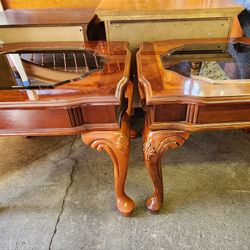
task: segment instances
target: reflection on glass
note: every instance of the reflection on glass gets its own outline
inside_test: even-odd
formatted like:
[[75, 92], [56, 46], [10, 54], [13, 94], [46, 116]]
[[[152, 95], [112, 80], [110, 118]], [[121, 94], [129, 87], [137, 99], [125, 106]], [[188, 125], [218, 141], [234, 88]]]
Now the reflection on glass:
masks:
[[81, 79], [96, 71], [103, 69], [105, 58], [93, 51], [84, 49], [86, 50], [80, 50], [72, 51], [66, 50], [62, 51], [20, 51], [13, 53], [0, 54], [0, 89], [7, 89], [24, 88], [28, 89], [45, 88], [53, 88], [56, 86], [64, 84], [72, 81]]
[[208, 80], [215, 81], [246, 79], [250, 79], [250, 45], [238, 43], [234, 44], [229, 44], [217, 43], [215, 44], [194, 44], [186, 45], [182, 47], [174, 49], [170, 51], [166, 54], [161, 55], [161, 60], [163, 64], [164, 69], [174, 71], [186, 77], [202, 79], [206, 78]]

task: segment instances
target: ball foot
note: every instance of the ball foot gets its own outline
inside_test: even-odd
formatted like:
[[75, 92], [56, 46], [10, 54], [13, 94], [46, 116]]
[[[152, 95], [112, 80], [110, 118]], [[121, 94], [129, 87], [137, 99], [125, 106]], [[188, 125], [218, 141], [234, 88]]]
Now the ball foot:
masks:
[[120, 212], [123, 215], [127, 217], [131, 216], [132, 213], [134, 209], [135, 205], [132, 199], [130, 198], [126, 195], [123, 196], [125, 197], [121, 197], [117, 198], [117, 200], [116, 204], [117, 208]]
[[155, 195], [155, 194], [153, 195], [147, 199], [146, 204], [149, 211], [153, 213], [157, 213], [159, 212], [161, 208], [163, 203], [162, 200], [159, 195]]

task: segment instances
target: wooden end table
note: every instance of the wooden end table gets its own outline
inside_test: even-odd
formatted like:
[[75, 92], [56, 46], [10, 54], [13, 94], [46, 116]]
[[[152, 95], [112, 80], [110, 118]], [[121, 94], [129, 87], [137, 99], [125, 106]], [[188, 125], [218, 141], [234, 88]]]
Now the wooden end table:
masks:
[[129, 81], [130, 58], [131, 58], [127, 43], [119, 42], [108, 43], [104, 42], [66, 42], [54, 43], [26, 43], [6, 44], [1, 48], [0, 59], [1, 66], [0, 97], [0, 136], [20, 135], [25, 136], [36, 136], [81, 134], [83, 142], [99, 151], [105, 150], [113, 161], [115, 181], [116, 204], [119, 211], [126, 216], [131, 214], [135, 204], [125, 193], [124, 188], [128, 164], [130, 143], [129, 138], [129, 125], [128, 121], [131, 107], [132, 91], [132, 85]]
[[147, 208], [154, 212], [159, 211], [163, 203], [163, 185], [161, 167], [161, 156], [171, 148], [174, 149], [183, 145], [188, 138], [190, 132], [229, 129], [237, 129], [250, 128], [250, 39], [227, 39], [174, 40], [163, 42], [143, 42], [137, 55], [138, 75], [141, 101], [146, 113], [146, 118], [143, 139], [145, 164], [151, 177], [155, 190], [152, 196], [147, 199]]

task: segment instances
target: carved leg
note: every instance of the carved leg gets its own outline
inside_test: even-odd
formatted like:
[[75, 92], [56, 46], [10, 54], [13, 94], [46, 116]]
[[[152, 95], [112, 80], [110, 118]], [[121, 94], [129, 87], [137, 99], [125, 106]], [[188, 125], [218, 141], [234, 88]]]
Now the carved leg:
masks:
[[144, 156], [145, 164], [154, 186], [154, 192], [147, 200], [146, 204], [148, 209], [153, 212], [157, 212], [161, 209], [163, 202], [163, 183], [161, 165], [161, 158], [164, 152], [165, 152], [170, 148], [174, 149], [182, 145], [189, 137], [189, 133], [184, 131], [168, 130], [150, 131], [146, 123], [144, 131], [143, 136], [144, 145], [143, 143], [144, 151]]
[[130, 143], [129, 142], [129, 128], [127, 118], [123, 120], [122, 125], [120, 130], [116, 131], [100, 131], [90, 132], [82, 134], [82, 138], [84, 143], [89, 145], [93, 148], [99, 151], [105, 150], [108, 154], [112, 160], [114, 167], [115, 186], [116, 200], [116, 204], [118, 209], [122, 214], [126, 216], [130, 216], [135, 206], [133, 200], [126, 195], [124, 189], [127, 173], [129, 154]]

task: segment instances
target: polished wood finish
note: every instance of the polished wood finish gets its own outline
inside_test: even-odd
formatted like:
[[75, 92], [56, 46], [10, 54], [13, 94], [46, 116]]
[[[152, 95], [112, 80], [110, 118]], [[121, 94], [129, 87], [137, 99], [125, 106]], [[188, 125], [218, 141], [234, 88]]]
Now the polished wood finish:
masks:
[[189, 133], [185, 131], [175, 130], [169, 130], [151, 131], [146, 117], [145, 127], [143, 134], [143, 142], [144, 158], [145, 164], [154, 186], [154, 193], [147, 199], [146, 204], [148, 209], [153, 212], [157, 212], [161, 209], [163, 202], [163, 185], [161, 165], [161, 159], [164, 153], [170, 149], [175, 149], [178, 147], [182, 146], [189, 136]]
[[82, 134], [82, 138], [84, 143], [99, 151], [105, 150], [108, 154], [112, 160], [114, 168], [115, 183], [116, 201], [116, 205], [118, 209], [122, 214], [126, 216], [130, 216], [135, 206], [133, 200], [126, 195], [124, 191], [124, 187], [126, 178], [128, 165], [130, 144], [129, 142], [130, 138], [130, 130], [128, 122], [128, 116], [126, 115], [122, 123], [121, 129], [117, 131], [98, 131], [86, 133]]
[[11, 9], [0, 12], [0, 37], [2, 41], [6, 43], [23, 42], [62, 41], [84, 41], [88, 40], [87, 30], [92, 28], [96, 19], [94, 9], [89, 8], [85, 9], [51, 9]]
[[70, 0], [72, 1], [64, 0], [32, 0], [34, 1], [26, 0], [2, 0], [2, 4], [5, 10], [6, 9], [13, 9], [34, 8], [96, 8], [99, 2], [99, 0]]
[[154, 41], [191, 38], [197, 38], [228, 37], [231, 29], [233, 18], [243, 10], [243, 7], [234, 0], [196, 0], [182, 1], [170, 0], [166, 1], [162, 0], [153, 0], [149, 1], [143, 0], [102, 0], [96, 9], [96, 13], [101, 20], [105, 21], [107, 40], [111, 41], [120, 40], [129, 41], [131, 50], [138, 48], [140, 42], [147, 41]]
[[[169, 0], [101, 0], [95, 11], [101, 21], [104, 21], [107, 41], [127, 41], [132, 54], [132, 70], [136, 64], [135, 59], [135, 55], [141, 42], [148, 41], [162, 41], [175, 39], [208, 38], [226, 38], [230, 37], [234, 17], [242, 11], [243, 7], [234, 0], [185, 0], [183, 1]], [[134, 98], [133, 107], [139, 107], [140, 103], [139, 98]]]
[[[132, 85], [129, 81], [130, 55], [127, 44], [122, 42], [115, 42], [111, 43], [101, 42], [69, 42], [65, 43], [31, 43], [9, 44], [4, 45], [1, 49], [1, 53], [14, 52], [20, 53], [24, 51], [43, 51], [64, 50], [93, 51], [99, 56], [105, 59], [102, 69], [93, 71], [90, 75], [50, 88], [18, 89], [12, 89], [0, 90], [0, 135], [4, 136], [11, 135], [23, 135], [27, 136], [44, 135], [57, 135], [78, 134], [82, 135], [83, 142], [99, 151], [102, 149], [106, 150], [113, 162], [115, 177], [116, 205], [120, 212], [127, 216], [131, 214], [134, 207], [134, 202], [124, 193], [124, 188], [127, 171], [129, 155], [129, 134], [130, 130], [128, 121], [131, 110], [131, 103], [133, 91]], [[59, 69], [54, 69], [55, 75]]]
[[132, 20], [133, 16], [136, 18], [141, 15], [149, 15], [149, 18], [154, 19], [154, 16], [160, 16], [164, 14], [168, 15], [170, 20], [174, 17], [187, 17], [188, 14], [191, 17], [201, 17], [205, 14], [201, 12], [206, 12], [206, 16], [216, 16], [220, 15], [222, 17], [229, 13], [234, 14], [242, 10], [244, 8], [234, 0], [199, 0], [179, 1], [171, 0], [167, 1], [151, 0], [150, 2], [142, 0], [102, 0], [98, 6], [96, 11], [100, 16], [107, 17], [111, 15], [117, 19], [121, 16], [129, 16]]
[[81, 9], [77, 8], [69, 9], [64, 9], [60, 8], [54, 9], [49, 9], [12, 9], [6, 10], [0, 13], [0, 27], [13, 27], [38, 26], [36, 25], [45, 26], [51, 26], [49, 25], [58, 26], [62, 25], [66, 26], [77, 25], [88, 24], [92, 21], [94, 14], [94, 9]]
[[[163, 187], [160, 160], [164, 152], [171, 148], [176, 148], [182, 145], [188, 138], [189, 132], [194, 131], [219, 130], [226, 129], [250, 129], [250, 82], [249, 78], [217, 80], [212, 81], [208, 78], [195, 76], [186, 76], [169, 69], [165, 69], [161, 59], [163, 55], [169, 55], [178, 48], [184, 48], [183, 46], [190, 44], [195, 47], [198, 44], [204, 45], [208, 47], [215, 43], [228, 45], [229, 43], [240, 44], [245, 44], [249, 46], [250, 40], [246, 38], [230, 39], [209, 39], [175, 40], [163, 42], [146, 42], [141, 45], [140, 50], [137, 54], [138, 77], [140, 94], [142, 105], [146, 113], [146, 119], [143, 137], [144, 145], [144, 154], [145, 164], [151, 177], [155, 190], [153, 194], [147, 201], [147, 207], [154, 212], [159, 211], [163, 202]], [[224, 57], [224, 52], [218, 55], [214, 51], [215, 55], [210, 56], [211, 61]], [[246, 70], [249, 70], [248, 61], [241, 61], [240, 68], [247, 64]], [[234, 67], [229, 59], [230, 70], [228, 74], [233, 74]], [[239, 56], [242, 56], [243, 51], [239, 50]], [[187, 56], [192, 58], [193, 54]], [[177, 52], [176, 57], [180, 56]], [[196, 62], [198, 58], [194, 57]]]

